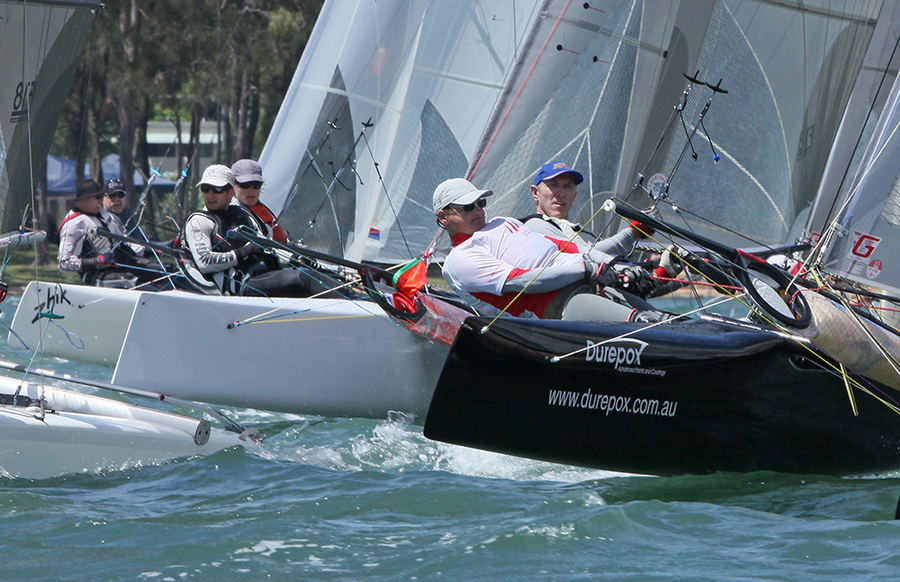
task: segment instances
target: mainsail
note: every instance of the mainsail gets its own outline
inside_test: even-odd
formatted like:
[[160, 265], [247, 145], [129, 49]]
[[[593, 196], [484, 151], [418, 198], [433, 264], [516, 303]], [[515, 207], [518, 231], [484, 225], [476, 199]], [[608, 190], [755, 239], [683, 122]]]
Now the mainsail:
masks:
[[[882, 13], [882, 2], [842, 3], [839, 11], [830, 2], [706, 0], [678, 1], [465, 0], [460, 2], [332, 0], [325, 5], [261, 157], [267, 180], [266, 203], [277, 209], [293, 237], [314, 248], [356, 260], [367, 259], [389, 263], [407, 260], [425, 249], [437, 231], [430, 201], [433, 188], [445, 178], [463, 176], [495, 192], [487, 211], [493, 215], [525, 216], [535, 210], [527, 186], [538, 167], [549, 161], [562, 158], [585, 174], [573, 217], [598, 233], [611, 225], [597, 210], [609, 196], [627, 196], [638, 173], [670, 182], [671, 201], [683, 211], [676, 216], [671, 206], [660, 205], [664, 217], [736, 246], [785, 242], [793, 224], [815, 195], [846, 109]], [[667, 126], [687, 84], [682, 74], [697, 72], [701, 80], [729, 91], [717, 98], [701, 125], [696, 124], [712, 90], [695, 83], [683, 107], [683, 119]]]
[[900, 20], [900, 4], [891, 2], [883, 5], [870, 45], [840, 125], [818, 192], [810, 210], [809, 216], [796, 224], [792, 238], [811, 237], [815, 242], [832, 221], [847, 197], [867, 145], [873, 133], [900, 67], [900, 32], [894, 24]]
[[0, 210], [0, 233], [12, 230], [20, 225], [26, 206], [30, 203], [38, 181], [38, 171], [42, 169], [71, 83], [75, 63], [80, 56], [93, 20], [94, 11], [100, 8], [99, 2], [74, 0], [57, 1], [47, 0], [0, 0], [0, 80]]

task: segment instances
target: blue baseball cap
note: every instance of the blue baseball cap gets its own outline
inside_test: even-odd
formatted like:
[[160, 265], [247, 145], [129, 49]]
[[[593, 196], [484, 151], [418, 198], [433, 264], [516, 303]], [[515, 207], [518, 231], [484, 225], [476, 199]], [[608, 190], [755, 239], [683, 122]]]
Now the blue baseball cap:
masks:
[[554, 178], [564, 173], [571, 174], [576, 185], [582, 183], [584, 179], [582, 174], [572, 169], [566, 163], [559, 161], [555, 161], [542, 166], [535, 177], [534, 184], [536, 187], [540, 182]]

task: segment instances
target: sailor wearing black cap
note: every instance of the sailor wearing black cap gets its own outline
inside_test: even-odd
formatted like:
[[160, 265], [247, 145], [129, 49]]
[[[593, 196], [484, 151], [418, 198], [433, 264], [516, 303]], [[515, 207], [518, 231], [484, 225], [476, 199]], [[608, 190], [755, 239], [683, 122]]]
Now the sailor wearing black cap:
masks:
[[104, 206], [107, 211], [116, 216], [122, 224], [126, 232], [131, 233], [133, 229], [137, 226], [137, 217], [131, 209], [126, 207], [127, 195], [124, 184], [119, 178], [113, 178], [106, 181], [104, 185]]

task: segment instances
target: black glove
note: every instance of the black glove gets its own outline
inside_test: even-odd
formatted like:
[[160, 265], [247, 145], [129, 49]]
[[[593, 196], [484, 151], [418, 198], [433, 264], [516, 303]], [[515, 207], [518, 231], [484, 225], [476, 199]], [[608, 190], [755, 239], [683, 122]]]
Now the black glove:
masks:
[[585, 276], [588, 281], [595, 283], [602, 287], [613, 286], [617, 284], [619, 279], [619, 275], [614, 266], [608, 263], [598, 263], [587, 258], [584, 263], [585, 271]]
[[650, 294], [657, 287], [657, 282], [650, 276], [648, 272], [638, 265], [623, 265], [618, 265], [619, 282], [617, 286], [622, 289], [643, 298]]
[[115, 264], [112, 251], [111, 252], [103, 253], [91, 258], [82, 259], [82, 266], [91, 266], [110, 265]]
[[242, 246], [238, 248], [234, 251], [238, 260], [241, 260], [252, 255], [258, 254], [264, 250], [257, 245], [251, 242], [247, 242]]

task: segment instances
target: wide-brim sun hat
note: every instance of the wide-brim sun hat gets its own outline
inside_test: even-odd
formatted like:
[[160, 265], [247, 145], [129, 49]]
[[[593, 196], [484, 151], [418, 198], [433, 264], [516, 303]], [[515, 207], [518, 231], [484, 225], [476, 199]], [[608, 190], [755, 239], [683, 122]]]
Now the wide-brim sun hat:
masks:
[[79, 182], [76, 186], [76, 195], [75, 200], [80, 200], [95, 197], [103, 194], [103, 189], [93, 178]]
[[492, 196], [493, 190], [482, 190], [477, 188], [467, 180], [460, 178], [453, 178], [445, 181], [438, 185], [433, 194], [433, 204], [435, 215], [440, 210], [451, 204], [463, 205], [470, 204], [483, 197]]

